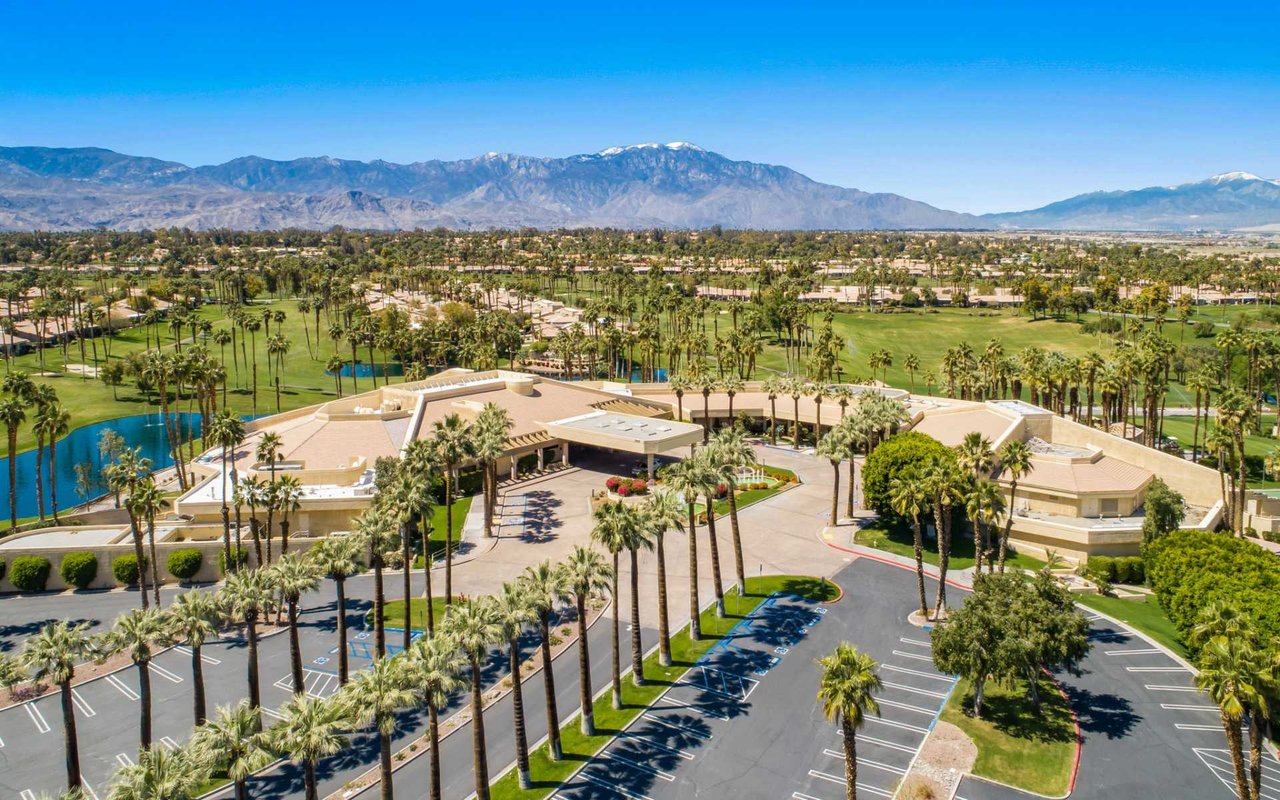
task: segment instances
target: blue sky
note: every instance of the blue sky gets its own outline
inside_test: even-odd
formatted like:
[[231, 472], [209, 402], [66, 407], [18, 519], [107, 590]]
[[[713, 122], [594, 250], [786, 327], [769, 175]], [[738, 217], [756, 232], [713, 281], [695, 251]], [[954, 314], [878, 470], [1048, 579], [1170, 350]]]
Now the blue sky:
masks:
[[313, 155], [398, 161], [470, 157], [489, 150], [561, 156], [643, 141], [690, 141], [733, 158], [784, 164], [827, 183], [902, 194], [947, 208], [977, 212], [1029, 208], [1087, 190], [1177, 183], [1237, 169], [1280, 178], [1280, 5], [1273, 3], [908, 3], [556, 4], [467, 4], [215, 3], [22, 3], [0, 0], [5, 30], [0, 56], [0, 145], [95, 146], [198, 165], [250, 154], [282, 159]]

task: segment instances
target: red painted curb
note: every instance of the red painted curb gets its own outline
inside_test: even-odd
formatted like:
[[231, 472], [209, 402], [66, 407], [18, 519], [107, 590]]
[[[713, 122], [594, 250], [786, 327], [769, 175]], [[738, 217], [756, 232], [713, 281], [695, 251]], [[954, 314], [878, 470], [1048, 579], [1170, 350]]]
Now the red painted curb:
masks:
[[[823, 541], [825, 545], [836, 550], [852, 554], [859, 558], [864, 558], [908, 571], [915, 571], [915, 567], [902, 564], [895, 561], [847, 548], [828, 542]], [[966, 591], [972, 591], [972, 585], [965, 585], [948, 578], [946, 581], [947, 585]], [[926, 574], [928, 578], [936, 580], [936, 576]]]
[[1042, 668], [1042, 672], [1052, 681], [1059, 691], [1060, 696], [1064, 699], [1071, 714], [1076, 736], [1076, 750], [1069, 785], [1065, 797], [1073, 793], [1078, 773], [1082, 752], [1082, 733], [1076, 711], [1072, 705], [1069, 697], [1059, 682], [1046, 670]]
[[838, 591], [838, 596], [832, 600], [826, 601], [820, 601], [820, 604], [827, 605], [833, 604], [839, 602], [844, 596], [844, 589], [837, 583], [828, 579], [827, 582], [836, 587]]

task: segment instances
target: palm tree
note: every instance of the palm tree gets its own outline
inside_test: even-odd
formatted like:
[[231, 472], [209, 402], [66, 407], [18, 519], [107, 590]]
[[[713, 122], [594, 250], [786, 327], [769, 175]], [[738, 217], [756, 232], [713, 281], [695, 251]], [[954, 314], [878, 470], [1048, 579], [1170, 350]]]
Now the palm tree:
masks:
[[1016, 493], [1019, 479], [1031, 472], [1034, 467], [1030, 448], [1021, 440], [1011, 439], [1000, 448], [997, 458], [1009, 478], [1009, 496], [1006, 519], [1000, 538], [998, 560], [999, 572], [1004, 573], [1010, 533], [1016, 506]]
[[530, 789], [529, 757], [522, 689], [523, 678], [519, 648], [519, 641], [526, 625], [534, 621], [537, 615], [533, 603], [533, 599], [521, 581], [504, 584], [501, 593], [494, 597], [493, 609], [501, 632], [501, 638], [508, 644], [509, 667], [512, 686], [513, 714], [517, 768], [520, 788]]
[[589, 649], [587, 635], [587, 600], [592, 593], [609, 589], [611, 575], [610, 567], [597, 552], [579, 544], [562, 564], [567, 585], [573, 593], [577, 615], [581, 717], [581, 728], [583, 735], [595, 736]]
[[840, 475], [841, 465], [849, 451], [847, 427], [837, 425], [819, 440], [816, 450], [818, 457], [828, 458], [833, 470], [832, 497], [831, 502], [830, 523], [833, 527], [839, 523]]
[[348, 744], [343, 732], [349, 726], [349, 720], [341, 704], [331, 699], [318, 699], [295, 694], [282, 709], [283, 721], [272, 729], [270, 738], [273, 749], [287, 754], [293, 763], [301, 763], [304, 768], [304, 788], [306, 800], [320, 800], [317, 788], [316, 766], [320, 760], [337, 753]]
[[769, 433], [771, 446], [777, 446], [777, 426], [776, 403], [778, 396], [784, 392], [784, 380], [779, 376], [772, 375], [763, 380], [761, 388], [766, 394], [770, 404], [770, 424]]
[[272, 505], [281, 515], [278, 523], [281, 539], [281, 555], [288, 554], [289, 537], [291, 516], [300, 510], [303, 491], [301, 482], [295, 477], [291, 475], [282, 475], [272, 483]]
[[268, 565], [271, 561], [270, 538], [270, 530], [267, 531], [267, 548], [265, 558], [263, 553], [262, 542], [260, 534], [261, 530], [257, 510], [260, 505], [265, 505], [267, 501], [266, 484], [256, 476], [248, 475], [240, 480], [238, 486], [241, 502], [237, 502], [237, 508], [241, 503], [248, 505], [250, 514], [250, 529], [255, 551], [256, 564], [261, 567]]
[[923, 543], [920, 516], [926, 509], [927, 499], [919, 473], [915, 469], [910, 469], [892, 479], [889, 486], [890, 504], [895, 513], [911, 519], [919, 605], [919, 612], [922, 619], [927, 619], [927, 606], [923, 562]]
[[[210, 424], [208, 436], [212, 444], [221, 449], [221, 514], [224, 531], [224, 558], [227, 572], [237, 569], [238, 561], [232, 555], [230, 531], [230, 516], [227, 491], [228, 469], [234, 455], [234, 451], [244, 441], [244, 424], [239, 416], [228, 410], [222, 410]], [[237, 530], [237, 553], [241, 547], [239, 535]]]
[[445, 540], [446, 546], [445, 601], [447, 606], [452, 603], [453, 498], [455, 478], [454, 473], [461, 464], [473, 455], [471, 432], [458, 414], [451, 414], [434, 423], [431, 442], [440, 462], [444, 467], [446, 518]]
[[347, 613], [345, 586], [346, 579], [363, 571], [361, 560], [362, 543], [356, 537], [328, 537], [316, 543], [308, 553], [308, 557], [321, 573], [334, 581], [336, 595], [339, 684], [346, 685], [349, 677], [349, 661], [346, 643]]
[[[489, 800], [489, 777], [483, 711], [482, 661], [487, 655], [489, 647], [503, 638], [503, 630], [493, 598], [482, 597], [467, 600], [449, 608], [441, 625], [442, 634], [454, 641], [469, 660], [475, 785], [477, 800]], [[513, 682], [519, 680], [518, 672], [512, 676]]]
[[667, 480], [671, 492], [678, 494], [687, 512], [688, 522], [686, 532], [688, 536], [689, 590], [691, 620], [690, 633], [692, 641], [701, 639], [700, 616], [700, 606], [698, 584], [698, 562], [696, 528], [696, 512], [694, 504], [704, 482], [701, 466], [695, 458], [689, 458], [678, 463], [670, 470]]
[[221, 610], [214, 593], [209, 591], [190, 590], [177, 596], [167, 612], [167, 618], [173, 638], [185, 641], [191, 652], [194, 710], [194, 723], [197, 727], [206, 721], [206, 701], [203, 671], [202, 647], [207, 638], [216, 634], [221, 616]]
[[674, 491], [654, 492], [642, 506], [642, 524], [654, 542], [657, 558], [657, 581], [659, 628], [659, 663], [665, 667], [671, 665], [664, 539], [668, 529], [683, 530], [683, 518], [685, 511]]
[[980, 570], [983, 563], [987, 563], [988, 571], [992, 571], [989, 542], [989, 529], [1004, 515], [1005, 509], [1004, 496], [998, 485], [990, 480], [982, 479], [970, 485], [966, 498], [966, 512], [972, 524], [975, 544], [975, 570]]
[[1250, 800], [1254, 798], [1246, 771], [1243, 752], [1242, 721], [1248, 712], [1250, 701], [1260, 688], [1257, 684], [1257, 653], [1244, 637], [1234, 638], [1217, 636], [1201, 651], [1196, 682], [1219, 707], [1221, 723], [1227, 738], [1235, 780], [1237, 800]]
[[100, 659], [126, 652], [134, 664], [138, 674], [140, 702], [140, 752], [149, 749], [152, 743], [152, 703], [150, 677], [150, 665], [155, 645], [166, 646], [170, 641], [170, 630], [163, 612], [157, 607], [146, 609], [134, 609], [123, 614], [115, 621], [113, 628], [100, 638]]
[[26, 419], [26, 406], [23, 401], [15, 397], [0, 399], [0, 424], [4, 425], [7, 431], [8, 447], [7, 451], [8, 455], [9, 500], [11, 531], [16, 530], [17, 524], [17, 502], [16, 461], [17, 439], [19, 429]]
[[755, 453], [743, 430], [737, 426], [732, 426], [717, 433], [713, 446], [714, 455], [708, 457], [713, 463], [720, 477], [728, 487], [727, 499], [730, 517], [736, 576], [741, 592], [745, 592], [745, 571], [736, 498], [737, 478], [741, 469], [753, 465], [756, 460]]
[[[157, 485], [152, 477], [149, 475], [136, 483], [127, 500], [130, 512], [137, 518], [146, 522], [152, 588], [156, 607], [160, 608], [160, 581], [155, 536], [155, 518], [166, 502], [162, 491]], [[147, 563], [139, 562], [139, 575], [147, 570]], [[141, 588], [145, 595], [145, 582]]]
[[31, 391], [30, 398], [35, 407], [35, 413], [32, 430], [36, 437], [36, 459], [35, 476], [38, 513], [40, 521], [45, 520], [44, 483], [44, 469], [43, 464], [46, 435], [46, 426], [50, 424], [48, 413], [58, 403], [55, 391], [46, 384], [37, 384]]
[[524, 585], [524, 591], [537, 616], [539, 627], [548, 735], [549, 754], [552, 761], [559, 761], [562, 756], [554, 675], [552, 667], [550, 624], [551, 615], [558, 604], [570, 596], [563, 571], [553, 567], [548, 560], [526, 568], [520, 579]]
[[247, 678], [250, 707], [256, 711], [261, 705], [258, 654], [258, 637], [257, 624], [262, 613], [271, 607], [274, 599], [275, 590], [270, 573], [264, 568], [237, 571], [229, 575], [219, 594], [231, 618], [244, 624], [248, 657], [247, 666]]
[[492, 538], [497, 498], [497, 461], [506, 452], [508, 436], [513, 424], [509, 414], [505, 409], [494, 403], [486, 403], [472, 427], [477, 431], [473, 439], [475, 458], [481, 463], [484, 477], [484, 533], [486, 538]]
[[304, 593], [317, 590], [319, 583], [319, 573], [313, 562], [301, 554], [283, 555], [270, 569], [272, 582], [283, 597], [287, 608], [293, 687], [294, 695], [305, 694], [305, 688], [298, 628], [299, 602]]
[[233, 706], [220, 706], [215, 711], [214, 718], [194, 730], [190, 746], [202, 754], [208, 762], [217, 764], [220, 770], [233, 782], [236, 800], [248, 800], [247, 781], [250, 775], [266, 766], [274, 760], [274, 755], [268, 748], [268, 738], [261, 730], [261, 711], [249, 701], [242, 700]]
[[[57, 477], [57, 441], [66, 435], [70, 427], [71, 414], [55, 401], [39, 407], [34, 424], [40, 436], [49, 444], [49, 468], [50, 478], [49, 483], [52, 514], [55, 524], [58, 520]], [[43, 507], [39, 512], [43, 519]]]
[[716, 463], [717, 456], [714, 448], [708, 447], [700, 451], [692, 460], [698, 464], [698, 470], [702, 478], [701, 488], [705, 502], [705, 513], [707, 528], [716, 614], [718, 618], [724, 618], [725, 612], [724, 594], [719, 557], [719, 546], [715, 523], [716, 519], [715, 505], [721, 484]]
[[609, 552], [612, 560], [610, 591], [613, 607], [611, 637], [612, 700], [614, 709], [621, 708], [620, 661], [619, 646], [620, 620], [620, 600], [618, 588], [619, 568], [619, 557], [622, 550], [626, 548], [632, 536], [631, 529], [636, 527], [635, 515], [621, 500], [604, 504], [593, 512], [594, 525], [591, 534], [592, 540]]
[[[643, 510], [635, 506], [625, 506], [625, 513], [627, 520], [624, 543], [629, 555], [630, 581], [630, 625], [633, 685], [642, 687], [645, 683], [640, 619], [638, 550], [643, 549], [652, 549], [654, 545], [653, 535], [649, 527]], [[617, 580], [615, 567], [615, 585]]]
[[879, 716], [879, 707], [874, 695], [883, 687], [877, 672], [878, 664], [868, 655], [860, 652], [849, 642], [841, 642], [832, 654], [817, 660], [822, 671], [817, 694], [824, 716], [839, 723], [843, 741], [847, 800], [856, 800], [857, 762], [856, 731], [864, 725], [868, 714]]
[[85, 633], [89, 623], [73, 625], [66, 621], [58, 621], [46, 625], [33, 637], [26, 642], [22, 656], [23, 663], [31, 671], [33, 680], [38, 682], [47, 678], [59, 687], [63, 720], [65, 765], [67, 777], [67, 785], [70, 790], [79, 790], [82, 785], [72, 684], [77, 664], [91, 650], [91, 640]]
[[181, 747], [172, 750], [161, 748], [144, 750], [140, 754], [136, 763], [124, 766], [115, 773], [107, 795], [108, 800], [192, 800], [202, 793], [201, 787], [209, 776], [208, 759], [195, 747]]
[[385, 607], [386, 599], [383, 574], [385, 553], [394, 536], [395, 523], [388, 513], [376, 503], [356, 520], [356, 527], [361, 540], [368, 549], [374, 576], [374, 606], [372, 610], [375, 630], [375, 646], [377, 657], [381, 658], [386, 652]]
[[[419, 531], [423, 563], [424, 590], [423, 594], [427, 637], [434, 636], [434, 610], [432, 600], [433, 594], [431, 573], [434, 561], [431, 543], [435, 495], [430, 477], [440, 470], [436, 454], [430, 444], [421, 440], [415, 440], [406, 447], [402, 460], [402, 469], [415, 477], [412, 487], [415, 491], [400, 498], [402, 505], [411, 513], [411, 526], [415, 520]], [[446, 537], [445, 548], [450, 546], [449, 537]]]
[[945, 592], [951, 545], [951, 508], [956, 498], [958, 483], [953, 466], [939, 457], [934, 457], [925, 466], [921, 476], [923, 488], [931, 503], [936, 531], [936, 539], [939, 558], [939, 568], [938, 589], [935, 606], [935, 619], [941, 620], [946, 608]]
[[381, 800], [393, 800], [391, 737], [395, 730], [395, 714], [402, 709], [412, 706], [415, 698], [414, 691], [408, 680], [407, 660], [382, 658], [374, 662], [370, 668], [358, 671], [354, 679], [340, 690], [338, 701], [359, 726], [374, 725], [379, 739]]
[[439, 713], [447, 704], [450, 696], [465, 684], [460, 677], [466, 663], [456, 643], [444, 635], [429, 638], [420, 638], [411, 645], [404, 660], [410, 683], [417, 688], [419, 697], [427, 709], [431, 760], [429, 781], [430, 787], [429, 794], [430, 800], [440, 800], [441, 793], [439, 741]]
[[[257, 464], [267, 464], [269, 469], [269, 479], [266, 485], [270, 490], [274, 490], [276, 478], [276, 463], [283, 458], [283, 441], [281, 435], [273, 431], [264, 431], [261, 435], [255, 448], [254, 457]], [[274, 517], [275, 505], [271, 501], [275, 499], [269, 494], [264, 494], [263, 498], [266, 502], [267, 512], [266, 524], [268, 540], [268, 548]]]

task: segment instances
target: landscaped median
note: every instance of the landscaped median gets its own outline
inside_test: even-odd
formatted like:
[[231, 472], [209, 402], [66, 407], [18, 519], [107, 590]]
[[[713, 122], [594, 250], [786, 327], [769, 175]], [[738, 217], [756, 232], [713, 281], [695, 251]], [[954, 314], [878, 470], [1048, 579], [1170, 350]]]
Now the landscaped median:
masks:
[[646, 686], [635, 687], [627, 673], [622, 680], [622, 709], [613, 709], [607, 683], [593, 703], [597, 734], [593, 736], [583, 736], [577, 714], [561, 726], [563, 758], [558, 763], [551, 760], [545, 742], [530, 753], [531, 789], [520, 790], [515, 769], [511, 769], [492, 784], [492, 800], [542, 800], [550, 795], [597, 754], [684, 675], [710, 649], [772, 594], [783, 592], [819, 602], [829, 602], [839, 598], [839, 588], [831, 582], [808, 576], [765, 576], [747, 579], [746, 593], [739, 598], [736, 588], [726, 594], [726, 617], [717, 619], [713, 605], [700, 615], [703, 639], [690, 641], [688, 625], [671, 637], [672, 667], [661, 667], [656, 651], [644, 659]]

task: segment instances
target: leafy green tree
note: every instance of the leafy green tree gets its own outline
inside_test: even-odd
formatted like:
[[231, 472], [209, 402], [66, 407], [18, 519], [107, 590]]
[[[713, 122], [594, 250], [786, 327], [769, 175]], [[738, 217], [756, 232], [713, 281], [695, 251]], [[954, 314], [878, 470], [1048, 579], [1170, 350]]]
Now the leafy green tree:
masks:
[[920, 469], [932, 459], [942, 459], [945, 465], [953, 471], [958, 469], [954, 451], [925, 434], [909, 431], [892, 437], [877, 447], [866, 457], [862, 471], [863, 504], [883, 515], [893, 515], [892, 505], [889, 499], [889, 485], [893, 478], [912, 468]]
[[1161, 536], [1177, 530], [1185, 516], [1184, 496], [1171, 488], [1160, 478], [1156, 476], [1148, 487], [1144, 503], [1144, 516], [1142, 526], [1144, 548]]

